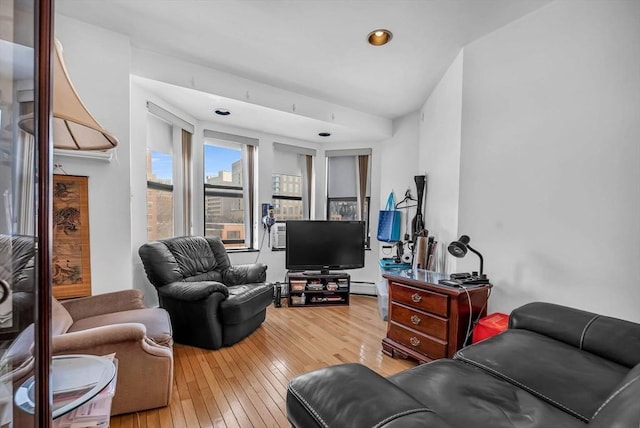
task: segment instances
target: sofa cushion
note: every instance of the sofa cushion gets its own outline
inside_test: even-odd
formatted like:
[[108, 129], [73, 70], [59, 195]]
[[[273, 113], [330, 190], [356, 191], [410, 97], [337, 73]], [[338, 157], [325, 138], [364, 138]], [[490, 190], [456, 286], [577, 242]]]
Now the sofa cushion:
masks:
[[629, 368], [543, 335], [526, 330], [510, 329], [498, 335], [458, 351], [454, 358], [479, 367], [529, 392], [586, 422], [590, 419], [627, 373]]
[[52, 335], [58, 335], [63, 334], [69, 330], [73, 323], [73, 319], [69, 313], [59, 301], [54, 298], [52, 301], [52, 310], [51, 325]]
[[233, 286], [228, 287], [229, 295], [227, 299], [221, 302], [220, 306], [222, 322], [226, 325], [237, 324], [249, 319], [267, 307], [273, 300], [273, 284], [255, 283], [257, 284], [249, 284]]
[[453, 427], [530, 428], [539, 428], [562, 427], [567, 428], [586, 427], [585, 423], [530, 393], [479, 368], [461, 361], [441, 359], [409, 369], [389, 377], [388, 380], [412, 396], [426, 407], [432, 409]]
[[569, 307], [543, 302], [534, 302], [519, 307], [512, 312], [510, 318], [510, 328], [529, 330], [561, 341], [631, 368], [640, 363], [640, 324], [601, 315]]
[[85, 318], [77, 321], [69, 328], [68, 332], [75, 332], [108, 325], [127, 323], [140, 323], [146, 326], [146, 336], [157, 344], [169, 347], [173, 345], [172, 336], [171, 323], [167, 312], [161, 308], [145, 308], [106, 314]]
[[443, 428], [453, 427], [432, 410], [425, 407], [400, 388], [396, 387], [381, 376], [361, 364], [348, 363], [335, 366], [323, 368], [298, 376], [290, 382], [287, 391], [287, 416], [294, 426], [309, 428], [314, 427], [370, 427], [374, 428], [389, 427], [411, 428], [416, 427]]

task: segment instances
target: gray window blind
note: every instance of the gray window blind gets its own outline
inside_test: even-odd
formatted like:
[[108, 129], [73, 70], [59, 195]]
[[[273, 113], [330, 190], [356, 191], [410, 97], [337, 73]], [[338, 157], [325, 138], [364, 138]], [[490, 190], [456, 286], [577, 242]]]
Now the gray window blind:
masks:
[[335, 156], [328, 158], [328, 172], [327, 176], [328, 186], [328, 198], [357, 197], [356, 168], [356, 156]]

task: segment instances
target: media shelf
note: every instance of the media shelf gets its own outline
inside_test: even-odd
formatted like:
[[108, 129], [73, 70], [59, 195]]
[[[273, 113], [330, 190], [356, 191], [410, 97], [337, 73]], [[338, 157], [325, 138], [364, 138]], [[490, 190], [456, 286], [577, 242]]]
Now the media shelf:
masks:
[[288, 298], [288, 307], [326, 306], [349, 305], [350, 279], [350, 275], [342, 272], [319, 273], [309, 272], [289, 272], [287, 276], [289, 289]]

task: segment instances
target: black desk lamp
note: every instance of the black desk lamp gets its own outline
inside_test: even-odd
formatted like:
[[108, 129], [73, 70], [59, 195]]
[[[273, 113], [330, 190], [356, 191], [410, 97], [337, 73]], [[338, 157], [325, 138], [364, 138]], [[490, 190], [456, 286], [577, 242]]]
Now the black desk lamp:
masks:
[[458, 241], [452, 241], [448, 247], [448, 252], [455, 257], [460, 258], [464, 257], [469, 250], [474, 253], [479, 257], [480, 261], [480, 267], [479, 274], [483, 276], [483, 258], [481, 254], [476, 250], [469, 245], [470, 239], [468, 235], [461, 235]]

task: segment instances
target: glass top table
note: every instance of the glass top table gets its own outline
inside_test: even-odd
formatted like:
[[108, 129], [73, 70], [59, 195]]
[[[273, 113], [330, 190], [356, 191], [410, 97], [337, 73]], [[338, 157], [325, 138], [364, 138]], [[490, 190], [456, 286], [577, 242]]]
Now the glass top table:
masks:
[[[116, 367], [111, 358], [91, 355], [64, 355], [52, 357], [51, 378], [51, 385], [53, 392], [52, 417], [55, 419], [83, 405], [100, 393], [114, 378], [116, 373]], [[33, 415], [35, 407], [35, 380], [33, 376], [25, 381], [18, 389], [15, 394], [15, 403], [21, 409]]]

